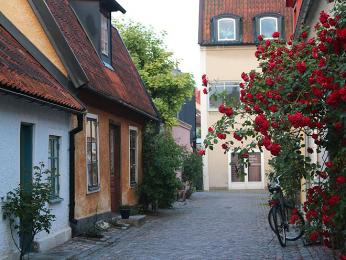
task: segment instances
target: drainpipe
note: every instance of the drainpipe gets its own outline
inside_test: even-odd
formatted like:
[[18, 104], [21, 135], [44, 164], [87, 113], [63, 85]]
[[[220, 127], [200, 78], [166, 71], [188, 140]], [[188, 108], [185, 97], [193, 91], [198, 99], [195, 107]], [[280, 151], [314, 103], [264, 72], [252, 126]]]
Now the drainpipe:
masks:
[[69, 141], [70, 145], [69, 154], [69, 176], [70, 180], [69, 199], [69, 218], [70, 224], [76, 225], [77, 221], [74, 216], [75, 214], [75, 135], [83, 130], [83, 114], [78, 114], [77, 117], [77, 127], [73, 129], [69, 132]]

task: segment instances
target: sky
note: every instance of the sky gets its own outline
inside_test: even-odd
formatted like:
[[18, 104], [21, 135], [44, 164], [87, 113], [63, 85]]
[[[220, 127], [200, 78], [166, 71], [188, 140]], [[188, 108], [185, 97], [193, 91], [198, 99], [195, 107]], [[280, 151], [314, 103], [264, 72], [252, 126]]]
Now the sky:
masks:
[[198, 40], [198, 10], [199, 0], [117, 0], [117, 2], [125, 8], [127, 12], [123, 14], [119, 12], [113, 14], [113, 18], [120, 19], [131, 20], [142, 23], [144, 25], [151, 25], [157, 33], [159, 33], [166, 30], [167, 34], [165, 41], [169, 51], [174, 52], [174, 57], [180, 61], [179, 69], [183, 72], [188, 72], [193, 74], [197, 85], [200, 81], [200, 60]]

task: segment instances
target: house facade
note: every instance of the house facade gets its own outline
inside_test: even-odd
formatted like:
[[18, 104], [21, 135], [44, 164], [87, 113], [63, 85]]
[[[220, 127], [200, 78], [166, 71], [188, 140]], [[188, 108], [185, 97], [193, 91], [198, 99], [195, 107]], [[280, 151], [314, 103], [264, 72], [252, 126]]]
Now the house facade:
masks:
[[[41, 252], [68, 240], [71, 236], [71, 230], [76, 234], [85, 233], [99, 220], [113, 216], [121, 205], [127, 204], [132, 206], [137, 204], [137, 188], [142, 178], [142, 135], [145, 125], [150, 122], [156, 123], [160, 120], [156, 109], [151, 100], [124, 44], [117, 30], [111, 24], [111, 13], [115, 11], [126, 12], [115, 0], [68, 1], [64, 0], [10, 0], [1, 4], [0, 9], [5, 25], [10, 24], [13, 29], [11, 42], [5, 33], [1, 33], [2, 45], [16, 46], [11, 49], [1, 49], [3, 59], [13, 59], [11, 70], [1, 65], [0, 70], [9, 78], [16, 81], [7, 86], [6, 78], [1, 78], [1, 88], [13, 86], [16, 96], [33, 95], [35, 102], [29, 104], [23, 99], [15, 99], [10, 95], [0, 96], [1, 101], [0, 110], [1, 119], [9, 120], [8, 126], [1, 124], [0, 128], [10, 136], [2, 141], [0, 150], [1, 170], [1, 179], [7, 189], [0, 188], [1, 197], [20, 182], [19, 165], [21, 127], [27, 130], [27, 135], [32, 135], [32, 166], [42, 161], [48, 166], [59, 161], [59, 198], [53, 201], [51, 206], [56, 217], [50, 234], [39, 234], [36, 243]], [[14, 247], [8, 235], [8, 225], [0, 220], [0, 232], [7, 235], [0, 237], [0, 252], [13, 253]], [[42, 105], [48, 96], [50, 102], [47, 107]], [[9, 60], [3, 60], [0, 65], [7, 64]], [[15, 59], [25, 55], [20, 62]], [[17, 76], [14, 69], [20, 69]], [[22, 15], [17, 15], [20, 8]], [[0, 258], [9, 256], [4, 254]], [[32, 68], [35, 62], [36, 68]]]
[[[33, 166], [38, 166], [42, 161], [45, 165], [44, 169], [50, 171], [52, 190], [49, 206], [56, 217], [49, 234], [42, 232], [38, 234], [35, 240], [35, 247], [39, 250], [46, 250], [64, 242], [71, 238], [71, 231], [69, 220], [69, 140], [70, 131], [74, 129], [71, 124], [71, 118], [82, 117], [85, 111], [84, 106], [67, 89], [67, 77], [52, 63], [45, 56], [27, 37], [11, 20], [10, 9], [15, 7], [8, 3], [0, 6], [0, 121], [1, 119], [0, 130], [3, 135], [0, 145], [0, 199], [0, 213], [2, 217], [2, 204], [6, 199], [6, 194], [20, 185], [24, 189], [30, 188], [33, 175]], [[0, 217], [0, 259], [18, 259], [18, 252], [12, 239], [9, 221]], [[45, 33], [37, 21], [31, 23], [31, 29], [39, 33], [43, 40]], [[53, 47], [47, 42], [41, 43], [45, 50], [55, 54]], [[22, 15], [30, 21], [35, 21], [33, 13], [28, 12]], [[27, 239], [14, 236], [16, 244], [27, 243]]]
[[[258, 35], [262, 35], [266, 38], [271, 38], [272, 33], [276, 31], [280, 32], [281, 38], [285, 39], [292, 34], [292, 10], [287, 8], [284, 1], [271, 0], [265, 1], [254, 1], [246, 0], [242, 1], [230, 0], [217, 1], [213, 0], [200, 0], [199, 15], [199, 39], [201, 62], [201, 73], [207, 75], [213, 89], [206, 95], [201, 94], [201, 130], [202, 140], [206, 137], [209, 127], [222, 118], [217, 108], [224, 102], [220, 98], [216, 99], [214, 93], [226, 93], [227, 97], [239, 103], [240, 92], [239, 87], [242, 72], [248, 72], [259, 67], [255, 54]], [[207, 150], [204, 159], [204, 190], [215, 189], [263, 189], [265, 185], [265, 173], [269, 171], [268, 161], [270, 154], [266, 151], [262, 152], [258, 151], [249, 155], [251, 166], [244, 171], [248, 174], [243, 177], [238, 176], [235, 169], [237, 162], [237, 155], [231, 152], [224, 154], [222, 147], [216, 146], [213, 151]]]
[[117, 11], [126, 12], [115, 0], [81, 1], [77, 0], [69, 1], [52, 0], [42, 1], [31, 0], [31, 6], [47, 33], [66, 69], [68, 75], [71, 79], [71, 89], [80, 100], [86, 105], [87, 113], [82, 121], [73, 121], [74, 126], [78, 126], [83, 129], [75, 135], [74, 144], [74, 164], [72, 170], [70, 208], [70, 223], [76, 233], [86, 233], [97, 220], [108, 218], [118, 211], [120, 205], [126, 204], [133, 206], [137, 204], [137, 190], [142, 178], [142, 135], [145, 125], [150, 122], [158, 122], [158, 114], [148, 94], [125, 46], [117, 30], [111, 24], [111, 13]]

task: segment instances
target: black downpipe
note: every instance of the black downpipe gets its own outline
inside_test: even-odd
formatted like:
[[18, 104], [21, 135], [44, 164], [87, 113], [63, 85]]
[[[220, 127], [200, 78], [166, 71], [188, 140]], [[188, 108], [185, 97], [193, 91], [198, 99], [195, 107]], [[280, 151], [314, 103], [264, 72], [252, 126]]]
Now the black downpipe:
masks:
[[78, 114], [77, 117], [77, 127], [73, 129], [69, 132], [69, 141], [70, 145], [69, 154], [69, 176], [70, 180], [69, 199], [69, 220], [71, 224], [76, 224], [77, 222], [74, 215], [75, 215], [75, 135], [83, 130], [83, 114]]

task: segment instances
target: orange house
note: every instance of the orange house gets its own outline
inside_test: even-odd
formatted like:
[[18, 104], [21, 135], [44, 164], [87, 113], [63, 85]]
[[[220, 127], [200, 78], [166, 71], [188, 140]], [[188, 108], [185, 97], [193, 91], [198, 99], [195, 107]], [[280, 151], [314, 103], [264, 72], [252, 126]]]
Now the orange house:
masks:
[[70, 0], [30, 0], [30, 4], [46, 31], [68, 73], [71, 91], [84, 103], [87, 109], [87, 115], [72, 122], [78, 130], [70, 135], [70, 222], [76, 233], [86, 232], [96, 219], [100, 220], [109, 217], [118, 210], [119, 206], [126, 204], [133, 205], [137, 204], [136, 190], [142, 178], [142, 135], [145, 125], [151, 121], [158, 122], [159, 118], [155, 107], [152, 102], [123, 42], [117, 30], [111, 24], [111, 12], [117, 11], [126, 12], [115, 0], [92, 0], [88, 1]]

